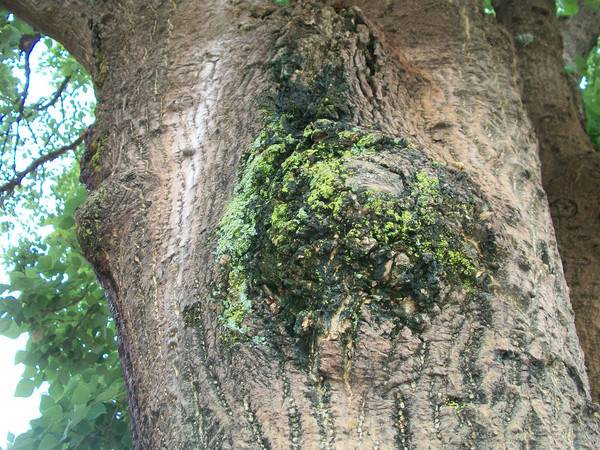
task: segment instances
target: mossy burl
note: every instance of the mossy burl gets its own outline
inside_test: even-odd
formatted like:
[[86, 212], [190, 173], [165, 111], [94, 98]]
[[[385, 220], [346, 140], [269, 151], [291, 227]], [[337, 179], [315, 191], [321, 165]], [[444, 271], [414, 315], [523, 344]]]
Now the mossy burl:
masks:
[[[366, 304], [374, 313], [371, 317], [392, 319], [398, 330], [406, 325], [417, 330], [444, 300], [453, 287], [471, 296], [476, 287], [482, 256], [476, 240], [468, 239], [473, 231], [481, 235], [482, 227], [475, 218], [483, 200], [473, 194], [472, 183], [433, 161], [404, 141], [367, 128], [354, 127], [355, 94], [351, 80], [353, 72], [342, 55], [345, 42], [336, 37], [355, 33], [362, 20], [353, 9], [326, 18], [318, 11], [319, 20], [303, 21], [278, 43], [279, 52], [271, 64], [274, 89], [265, 94], [267, 117], [264, 128], [243, 157], [239, 182], [217, 230], [217, 254], [223, 273], [214, 298], [222, 307], [221, 321], [225, 341], [251, 337], [262, 341], [282, 331], [295, 338], [331, 334], [353, 336]], [[369, 171], [378, 172], [369, 179]]]
[[[474, 207], [453, 195], [445, 168], [431, 163], [402, 139], [394, 139], [375, 131], [350, 126], [341, 122], [323, 119], [311, 122], [299, 133], [291, 133], [282, 118], [268, 123], [252, 145], [243, 164], [239, 183], [219, 225], [217, 255], [223, 270], [223, 279], [215, 295], [224, 302], [221, 318], [224, 339], [230, 341], [256, 335], [260, 322], [280, 323], [290, 335], [300, 337], [315, 333], [330, 333], [333, 321], [347, 332], [355, 331], [361, 308], [367, 305], [398, 324], [418, 328], [422, 319], [439, 301], [439, 292], [451, 285], [471, 294], [475, 286], [480, 263], [476, 252], [464, 235], [465, 221], [472, 220]], [[405, 175], [402, 193], [393, 193], [353, 181], [356, 162], [365, 162], [387, 153], [419, 161], [416, 173]]]

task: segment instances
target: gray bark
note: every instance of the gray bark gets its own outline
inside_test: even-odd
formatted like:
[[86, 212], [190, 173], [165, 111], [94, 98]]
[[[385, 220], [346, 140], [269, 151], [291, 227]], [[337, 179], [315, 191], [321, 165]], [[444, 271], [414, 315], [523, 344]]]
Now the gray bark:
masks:
[[[600, 401], [600, 356], [597, 351], [600, 341], [600, 282], [596, 268], [600, 261], [600, 207], [598, 203], [600, 156], [586, 133], [582, 119], [577, 110], [580, 94], [572, 89], [567, 73], [563, 69], [563, 55], [561, 51], [559, 24], [554, 17], [554, 2], [550, 0], [507, 1], [499, 2], [497, 10], [499, 20], [504, 24], [516, 40], [526, 32], [533, 37], [533, 41], [525, 45], [517, 43], [517, 69], [523, 94], [523, 100], [538, 137], [540, 158], [542, 165], [542, 183], [548, 197], [571, 300], [575, 314], [575, 321], [579, 339], [586, 356], [586, 364], [592, 387], [592, 396], [595, 402]], [[577, 35], [571, 41], [577, 41]]]

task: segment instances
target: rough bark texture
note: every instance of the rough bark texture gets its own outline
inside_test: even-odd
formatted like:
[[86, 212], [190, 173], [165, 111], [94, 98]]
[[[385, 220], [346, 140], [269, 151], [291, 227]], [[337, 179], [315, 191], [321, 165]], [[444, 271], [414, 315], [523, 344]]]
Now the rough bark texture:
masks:
[[[513, 1], [502, 2], [497, 9], [499, 21], [505, 23], [517, 42], [518, 63], [517, 68], [521, 81], [524, 102], [539, 137], [543, 184], [549, 199], [552, 215], [575, 316], [576, 326], [581, 344], [586, 355], [586, 363], [595, 401], [600, 402], [600, 294], [600, 280], [598, 269], [600, 262], [600, 204], [598, 200], [600, 192], [600, 155], [585, 132], [567, 74], [562, 69], [562, 55], [558, 23], [554, 17], [554, 2], [550, 0]], [[518, 44], [519, 36], [532, 35], [533, 41], [526, 44]]]
[[77, 216], [82, 243], [110, 297], [119, 329], [121, 354], [129, 391], [136, 447], [142, 448], [597, 448], [600, 434], [598, 412], [593, 404], [541, 177], [537, 135], [524, 106], [512, 37], [481, 13], [479, 1], [448, 2], [433, 0], [298, 3], [281, 9], [268, 2], [216, 1], [114, 2], [98, 5], [91, 18], [99, 102], [96, 124], [83, 172], [92, 194]]

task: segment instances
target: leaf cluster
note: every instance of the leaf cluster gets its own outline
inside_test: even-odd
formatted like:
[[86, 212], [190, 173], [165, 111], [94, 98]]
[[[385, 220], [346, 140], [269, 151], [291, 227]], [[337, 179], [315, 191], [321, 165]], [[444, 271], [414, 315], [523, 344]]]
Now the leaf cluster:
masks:
[[[556, 12], [559, 17], [568, 17], [576, 15], [579, 11], [579, 0], [556, 0]], [[600, 7], [600, 0], [585, 0], [584, 4], [591, 7], [596, 9]]]
[[[8, 12], [0, 10], [0, 187], [14, 179], [17, 173], [27, 167], [30, 163], [75, 140], [91, 117], [93, 105], [89, 75], [61, 45], [49, 38], [41, 35]], [[44, 203], [39, 200], [48, 193], [44, 188], [44, 180], [55, 177], [57, 173], [64, 172], [68, 164], [51, 166], [47, 164], [21, 184], [13, 196], [0, 193], [0, 206], [8, 213], [15, 213], [17, 206], [27, 206], [34, 209], [44, 209]], [[6, 230], [13, 228], [10, 220], [3, 220], [2, 227]]]
[[76, 238], [73, 214], [76, 208], [86, 197], [85, 189], [77, 182], [78, 170], [72, 170], [60, 179], [55, 191], [60, 202], [59, 212], [45, 221], [53, 230], [43, 239], [23, 240], [5, 255], [6, 262], [11, 268], [9, 285], [0, 285], [0, 333], [13, 339], [27, 331], [30, 336], [25, 350], [17, 352], [14, 363], [24, 363], [25, 369], [15, 391], [15, 396], [28, 397], [36, 387], [48, 390], [42, 397], [40, 407], [41, 417], [31, 421], [31, 429], [13, 440], [10, 449], [122, 449], [130, 447], [127, 416], [127, 402], [116, 345], [115, 325], [107, 310], [106, 300], [93, 271], [82, 255]]
[[580, 77], [580, 84], [584, 105], [586, 125], [586, 131], [594, 143], [596, 148], [600, 148], [600, 38], [597, 44], [592, 50], [586, 59], [582, 56], [578, 57], [574, 65], [567, 66], [566, 70], [575, 73]]

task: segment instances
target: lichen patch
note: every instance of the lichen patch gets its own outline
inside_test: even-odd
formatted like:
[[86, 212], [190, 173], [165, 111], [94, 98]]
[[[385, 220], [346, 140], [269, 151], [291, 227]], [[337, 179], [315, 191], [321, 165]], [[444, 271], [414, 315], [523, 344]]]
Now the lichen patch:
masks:
[[484, 203], [473, 193], [468, 179], [431, 161], [404, 140], [390, 137], [375, 131], [350, 126], [338, 121], [320, 119], [308, 124], [301, 133], [292, 134], [279, 122], [270, 122], [253, 144], [243, 165], [239, 184], [219, 226], [217, 252], [224, 273], [218, 292], [223, 304], [222, 323], [226, 340], [250, 337], [276, 325], [290, 336], [297, 338], [320, 336], [336, 339], [355, 335], [363, 307], [370, 308], [375, 317], [393, 321], [398, 329], [406, 326], [418, 331], [422, 323], [450, 299], [469, 297], [478, 287], [478, 277], [483, 271], [482, 252], [472, 235], [480, 236], [483, 225], [476, 222]]

